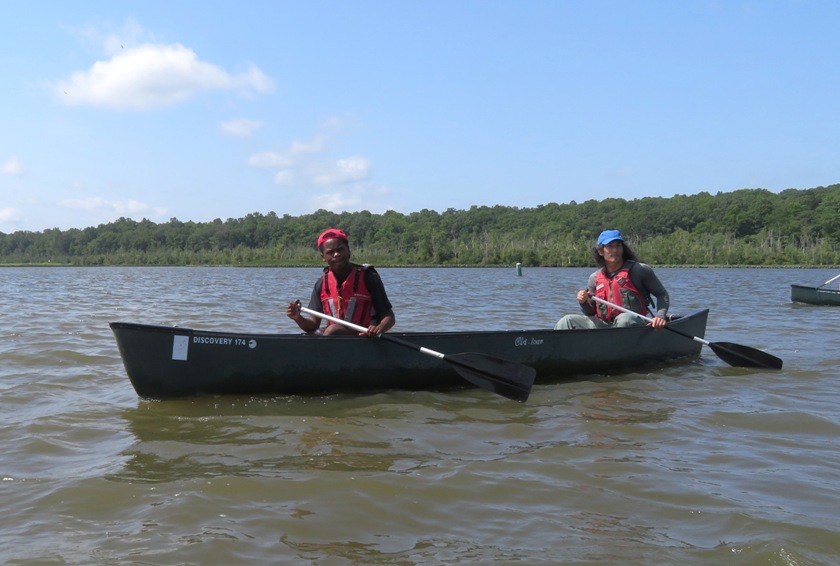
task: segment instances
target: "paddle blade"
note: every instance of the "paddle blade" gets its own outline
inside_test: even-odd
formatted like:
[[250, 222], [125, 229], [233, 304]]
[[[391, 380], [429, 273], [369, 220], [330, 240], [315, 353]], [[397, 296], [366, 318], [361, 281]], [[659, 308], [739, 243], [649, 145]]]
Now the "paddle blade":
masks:
[[463, 378], [477, 386], [513, 400], [521, 402], [527, 401], [536, 376], [536, 370], [528, 366], [484, 354], [468, 352], [444, 356], [445, 360], [451, 362], [454, 368]]
[[782, 369], [783, 363], [781, 359], [759, 350], [742, 345], [726, 342], [712, 342], [708, 344], [713, 351], [724, 361], [730, 365], [736, 367], [764, 368], [769, 369]]

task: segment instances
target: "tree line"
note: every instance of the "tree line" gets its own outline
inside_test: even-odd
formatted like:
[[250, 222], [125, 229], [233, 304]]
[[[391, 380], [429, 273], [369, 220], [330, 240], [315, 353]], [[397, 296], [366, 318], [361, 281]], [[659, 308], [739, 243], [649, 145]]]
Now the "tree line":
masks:
[[790, 189], [775, 193], [762, 189], [745, 189], [727, 193], [684, 195], [627, 200], [619, 198], [564, 204], [551, 203], [531, 208], [500, 206], [474, 206], [467, 210], [371, 213], [367, 211], [336, 213], [324, 210], [301, 216], [253, 213], [241, 218], [203, 222], [183, 221], [173, 218], [165, 223], [122, 218], [110, 223], [82, 229], [0, 232], [0, 265], [186, 265], [309, 266], [322, 264], [314, 245], [319, 232], [335, 226], [347, 232], [355, 260], [382, 266], [495, 266], [521, 264], [525, 266], [592, 266], [592, 246], [601, 229], [619, 228], [642, 261], [661, 266], [828, 266], [840, 264], [840, 184], [803, 190]]

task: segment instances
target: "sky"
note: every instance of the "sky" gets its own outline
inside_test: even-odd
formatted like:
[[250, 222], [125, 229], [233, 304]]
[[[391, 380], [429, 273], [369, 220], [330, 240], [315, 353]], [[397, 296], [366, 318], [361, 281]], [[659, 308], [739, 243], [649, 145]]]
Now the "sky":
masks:
[[205, 222], [256, 213], [300, 216], [317, 210], [415, 213], [500, 205], [524, 208], [610, 198], [634, 199], [760, 188], [776, 191], [840, 184], [840, 2], [833, 0], [399, 0], [249, 0], [240, 2], [39, 0], [3, 4], [0, 32], [0, 232], [85, 228], [124, 218]]

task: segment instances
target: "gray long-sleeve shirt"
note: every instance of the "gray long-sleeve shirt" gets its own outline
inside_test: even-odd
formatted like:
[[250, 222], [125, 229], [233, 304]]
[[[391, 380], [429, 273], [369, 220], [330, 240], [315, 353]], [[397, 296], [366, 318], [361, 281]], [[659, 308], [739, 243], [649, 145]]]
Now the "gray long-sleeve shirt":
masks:
[[[633, 284], [641, 293], [645, 297], [655, 296], [655, 306], [656, 310], [654, 316], [665, 318], [670, 305], [669, 294], [650, 266], [637, 261], [630, 271], [630, 279]], [[584, 314], [588, 316], [594, 316], [596, 313], [595, 301], [591, 300], [580, 304], [581, 309]], [[603, 271], [603, 268], [592, 273], [589, 278], [588, 283], [588, 290], [593, 295], [595, 294], [596, 280], [597, 274]]]

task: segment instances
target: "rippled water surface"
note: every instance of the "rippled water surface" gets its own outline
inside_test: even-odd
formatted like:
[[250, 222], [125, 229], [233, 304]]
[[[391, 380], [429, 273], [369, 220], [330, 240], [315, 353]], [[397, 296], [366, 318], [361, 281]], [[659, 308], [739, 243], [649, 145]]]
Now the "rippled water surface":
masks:
[[[0, 405], [0, 564], [450, 564], [834, 564], [840, 554], [840, 424], [839, 345], [840, 308], [797, 305], [789, 302], [790, 283], [819, 284], [837, 274], [831, 270], [657, 269], [672, 295], [672, 313], [711, 308], [706, 339], [749, 345], [783, 358], [783, 371], [730, 368], [707, 347], [698, 361], [639, 373], [593, 376], [569, 383], [538, 383], [525, 405], [476, 389], [319, 396], [207, 397], [163, 402], [138, 399], [126, 376], [108, 323], [115, 320], [255, 332], [297, 332], [282, 310], [289, 299], [307, 299], [318, 269], [152, 268], [1, 268], [0, 273]], [[381, 273], [396, 309], [399, 330], [442, 330], [548, 328], [565, 312], [576, 312], [575, 294], [591, 269], [495, 269], [382, 269]]]

